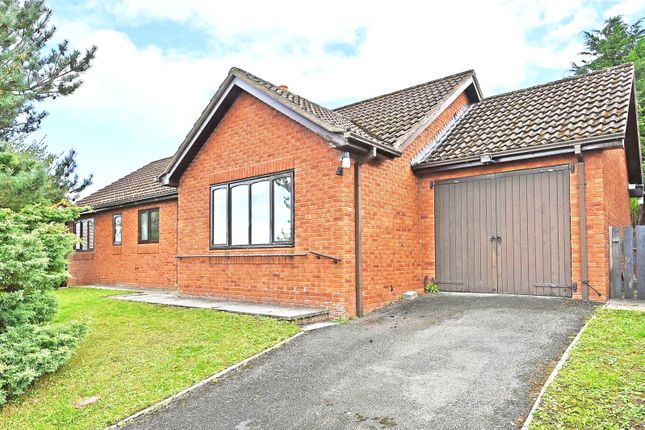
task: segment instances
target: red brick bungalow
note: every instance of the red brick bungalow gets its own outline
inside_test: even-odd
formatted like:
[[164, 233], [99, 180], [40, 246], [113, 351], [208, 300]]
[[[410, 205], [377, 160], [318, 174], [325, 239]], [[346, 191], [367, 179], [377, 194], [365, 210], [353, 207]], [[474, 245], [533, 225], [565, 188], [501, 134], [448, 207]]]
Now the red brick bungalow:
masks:
[[604, 301], [608, 296], [608, 226], [630, 223], [629, 196], [643, 191], [633, 65], [624, 65], [599, 72], [482, 99], [475, 72], [468, 71], [331, 110], [237, 68], [232, 69], [173, 157], [153, 162], [78, 202], [92, 207], [75, 225], [81, 242], [69, 265], [74, 283], [136, 286], [173, 289], [180, 293], [236, 300], [326, 308], [334, 314], [361, 315], [400, 297], [407, 290], [422, 291], [425, 283], [434, 282], [441, 290], [565, 296]]

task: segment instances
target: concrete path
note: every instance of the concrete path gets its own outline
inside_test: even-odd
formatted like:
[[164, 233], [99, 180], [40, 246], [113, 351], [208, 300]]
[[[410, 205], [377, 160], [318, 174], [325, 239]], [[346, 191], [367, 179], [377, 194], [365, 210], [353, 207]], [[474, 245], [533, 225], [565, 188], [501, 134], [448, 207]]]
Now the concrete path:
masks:
[[142, 292], [133, 294], [109, 296], [113, 299], [164, 305], [194, 308], [205, 308], [228, 312], [261, 316], [267, 316], [279, 319], [291, 321], [309, 319], [328, 314], [328, 311], [319, 309], [289, 307], [236, 302], [219, 301], [215, 299], [199, 297], [181, 296], [176, 294], [163, 292]]
[[505, 429], [521, 426], [552, 365], [556, 362], [594, 307], [588, 304], [560, 299], [510, 296], [466, 296], [437, 294], [426, 296], [410, 302], [401, 302], [359, 320], [307, 333], [246, 367], [198, 390], [160, 410], [132, 422], [127, 429], [474, 429]]
[[624, 310], [628, 310], [645, 312], [645, 300], [636, 300], [614, 299], [610, 299], [607, 303], [606, 307], [611, 309]]

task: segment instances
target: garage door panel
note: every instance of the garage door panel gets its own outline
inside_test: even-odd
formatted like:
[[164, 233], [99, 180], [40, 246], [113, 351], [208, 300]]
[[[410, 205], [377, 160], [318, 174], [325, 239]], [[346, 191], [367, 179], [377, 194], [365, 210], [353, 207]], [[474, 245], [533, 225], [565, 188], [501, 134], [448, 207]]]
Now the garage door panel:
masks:
[[492, 193], [493, 188], [489, 180], [448, 183], [437, 186], [435, 191], [436, 247], [436, 282], [443, 291], [461, 291], [465, 292], [482, 291], [495, 292], [492, 267], [487, 262], [491, 259], [490, 227], [494, 225], [491, 219], [494, 211], [488, 210], [489, 201], [493, 199]]
[[463, 179], [435, 185], [437, 283], [441, 290], [570, 296], [570, 290], [557, 287], [568, 287], [571, 282], [571, 260], [569, 182], [570, 171], [566, 168], [560, 168], [508, 173]]

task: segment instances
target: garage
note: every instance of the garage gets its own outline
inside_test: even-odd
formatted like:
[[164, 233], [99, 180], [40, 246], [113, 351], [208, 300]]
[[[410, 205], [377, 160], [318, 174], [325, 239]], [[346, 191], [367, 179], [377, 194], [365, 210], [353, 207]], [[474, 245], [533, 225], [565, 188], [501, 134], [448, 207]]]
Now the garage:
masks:
[[538, 295], [570, 297], [572, 293], [571, 251], [570, 186], [571, 165], [507, 172], [433, 182], [435, 205], [435, 231], [436, 283], [442, 291]]

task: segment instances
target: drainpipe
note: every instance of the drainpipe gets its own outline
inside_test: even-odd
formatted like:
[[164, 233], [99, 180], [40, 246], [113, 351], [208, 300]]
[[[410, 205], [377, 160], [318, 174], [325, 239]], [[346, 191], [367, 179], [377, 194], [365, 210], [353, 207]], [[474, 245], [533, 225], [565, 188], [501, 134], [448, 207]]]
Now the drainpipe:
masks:
[[578, 160], [579, 197], [579, 209], [580, 231], [581, 269], [582, 267], [582, 297], [583, 301], [589, 301], [588, 267], [586, 217], [586, 197], [585, 192], [586, 188], [585, 165], [580, 145], [575, 145], [575, 154]]
[[361, 167], [364, 163], [368, 162], [376, 157], [376, 147], [371, 147], [370, 152], [362, 158], [357, 160], [355, 164], [354, 174], [355, 226], [355, 275], [356, 311], [357, 317], [363, 317], [362, 289], [362, 226], [361, 203]]

